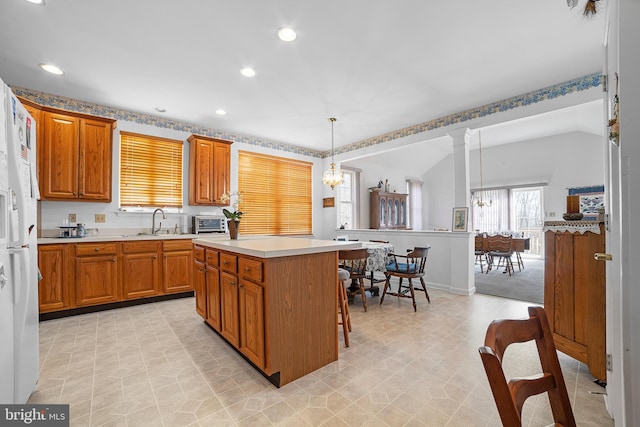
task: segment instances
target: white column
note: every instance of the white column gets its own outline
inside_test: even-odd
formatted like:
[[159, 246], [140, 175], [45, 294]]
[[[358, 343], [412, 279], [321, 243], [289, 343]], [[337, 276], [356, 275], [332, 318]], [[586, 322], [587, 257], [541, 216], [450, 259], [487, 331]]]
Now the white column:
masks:
[[[456, 232], [456, 234], [463, 234], [462, 238], [453, 239], [450, 250], [451, 260], [458, 260], [458, 262], [452, 262], [450, 268], [450, 276], [451, 280], [450, 287], [451, 292], [466, 295], [475, 294], [474, 263], [474, 245], [473, 234], [469, 232], [465, 233]], [[470, 195], [469, 164], [469, 142], [471, 131], [467, 128], [460, 128], [447, 133], [452, 138], [454, 173], [454, 207], [469, 207]], [[470, 216], [466, 222], [470, 225]]]

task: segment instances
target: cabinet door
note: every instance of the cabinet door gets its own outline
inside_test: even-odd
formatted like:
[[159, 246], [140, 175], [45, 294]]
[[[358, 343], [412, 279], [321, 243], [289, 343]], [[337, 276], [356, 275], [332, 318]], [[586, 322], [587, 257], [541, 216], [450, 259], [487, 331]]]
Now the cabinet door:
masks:
[[122, 259], [122, 275], [123, 299], [129, 299], [145, 297], [157, 295], [159, 290], [160, 265], [158, 257], [158, 251], [154, 252], [123, 254]]
[[213, 141], [198, 139], [192, 139], [190, 146], [190, 171], [189, 194], [189, 205], [211, 205], [214, 201], [213, 197], [214, 189], [213, 185], [214, 177], [213, 165], [214, 145]]
[[117, 301], [117, 285], [118, 281], [117, 268], [117, 259], [115, 255], [108, 255], [104, 256], [98, 256], [76, 257], [76, 274], [75, 293], [76, 305], [79, 306], [113, 302]]
[[225, 272], [220, 272], [221, 316], [221, 328], [220, 332], [222, 336], [226, 338], [234, 347], [239, 348], [240, 341], [239, 330], [238, 305], [238, 281], [237, 277]]
[[220, 302], [221, 298], [220, 292], [219, 270], [208, 266], [206, 267], [207, 313], [207, 323], [219, 332], [221, 329], [221, 304]]
[[193, 254], [192, 250], [165, 252], [163, 262], [163, 288], [165, 293], [169, 293], [184, 292], [192, 290], [192, 279], [193, 263], [192, 258]]
[[205, 265], [200, 262], [194, 262], [193, 280], [195, 293], [196, 307], [196, 311], [203, 319], [207, 319], [207, 295], [206, 274]]
[[230, 144], [216, 142], [214, 145], [214, 153], [213, 157], [214, 161], [213, 170], [213, 190], [212, 201], [216, 204], [221, 205], [220, 198], [224, 193], [230, 192], [230, 157], [231, 149]]
[[112, 145], [112, 129], [110, 123], [86, 119], [80, 119], [79, 157], [78, 166], [78, 185], [79, 197], [83, 199], [90, 200], [111, 201]]
[[57, 245], [38, 245], [38, 265], [43, 278], [38, 283], [39, 309], [40, 313], [66, 309], [70, 307], [69, 287], [66, 249], [68, 245], [62, 244]]
[[42, 153], [42, 169], [40, 186], [43, 198], [62, 199], [76, 199], [78, 195], [78, 159], [79, 119], [74, 117], [44, 111], [44, 137]]
[[263, 287], [257, 284], [241, 279], [239, 289], [239, 305], [240, 327], [241, 336], [240, 343], [240, 351], [258, 367], [264, 369], [265, 367], [265, 345], [264, 312]]

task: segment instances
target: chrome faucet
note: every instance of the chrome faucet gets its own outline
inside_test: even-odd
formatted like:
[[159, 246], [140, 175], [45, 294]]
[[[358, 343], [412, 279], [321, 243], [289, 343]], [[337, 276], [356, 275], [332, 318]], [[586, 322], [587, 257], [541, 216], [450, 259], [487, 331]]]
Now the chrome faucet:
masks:
[[152, 221], [152, 235], [155, 235], [161, 230], [162, 224], [160, 221], [158, 229], [155, 228], [155, 220], [156, 214], [159, 210], [162, 214], [162, 219], [166, 219], [166, 215], [163, 209], [159, 208], [158, 208], [153, 212]]

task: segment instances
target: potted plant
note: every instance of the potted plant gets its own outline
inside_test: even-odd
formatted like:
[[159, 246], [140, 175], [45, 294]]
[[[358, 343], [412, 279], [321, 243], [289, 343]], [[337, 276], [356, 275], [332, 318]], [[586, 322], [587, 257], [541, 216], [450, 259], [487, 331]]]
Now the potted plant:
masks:
[[[232, 192], [223, 194], [220, 199], [222, 203], [230, 202], [229, 204], [232, 210], [227, 209], [223, 208], [223, 213], [227, 219], [228, 230], [230, 234], [230, 238], [234, 240], [238, 238], [238, 231], [239, 223], [243, 214], [244, 213], [238, 210], [238, 206], [242, 201], [240, 192], [236, 191]], [[235, 202], [231, 202], [233, 197], [235, 197]]]

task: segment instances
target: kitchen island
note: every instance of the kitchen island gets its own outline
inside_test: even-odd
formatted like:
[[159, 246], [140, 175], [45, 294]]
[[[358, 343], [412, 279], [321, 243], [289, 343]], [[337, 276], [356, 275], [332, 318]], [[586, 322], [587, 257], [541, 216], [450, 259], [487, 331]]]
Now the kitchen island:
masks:
[[253, 239], [225, 240], [202, 238], [194, 239], [194, 284], [196, 295], [196, 310], [210, 327], [227, 341], [274, 384], [280, 387], [338, 359], [337, 288], [338, 250], [358, 248], [359, 242], [342, 242], [303, 238], [271, 237]]

